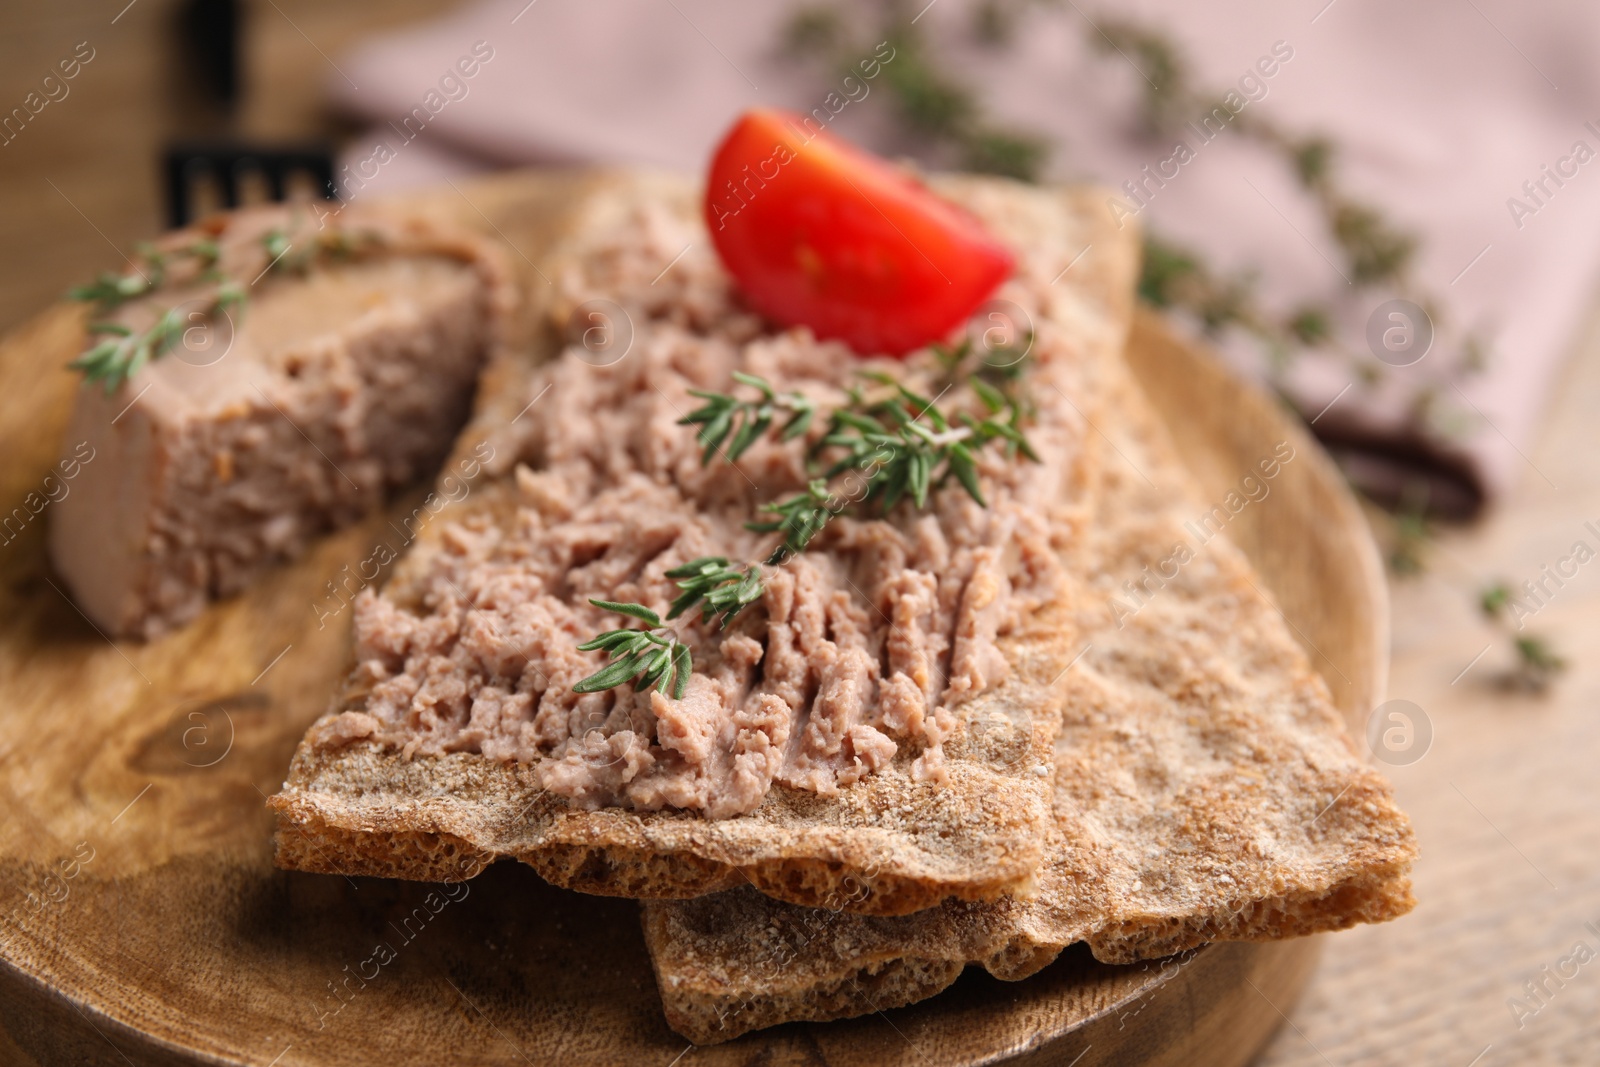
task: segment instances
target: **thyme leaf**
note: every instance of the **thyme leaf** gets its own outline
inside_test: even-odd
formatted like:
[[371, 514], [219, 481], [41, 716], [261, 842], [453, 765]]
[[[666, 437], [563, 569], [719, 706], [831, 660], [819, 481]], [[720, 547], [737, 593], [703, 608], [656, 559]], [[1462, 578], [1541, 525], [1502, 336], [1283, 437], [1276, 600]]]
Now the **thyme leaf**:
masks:
[[779, 517], [769, 521], [752, 521], [745, 524], [747, 528], [756, 532], [781, 532], [784, 537], [765, 562], [771, 565], [780, 565], [793, 555], [805, 550], [809, 543], [837, 513], [833, 496], [828, 490], [826, 481], [820, 478], [811, 480], [806, 491], [786, 501], [777, 502], [764, 506], [762, 511], [775, 514]]
[[[97, 314], [106, 314], [133, 300], [156, 293], [169, 281], [169, 268], [182, 261], [192, 264], [192, 277], [218, 285], [213, 296], [201, 313], [208, 319], [242, 310], [246, 302], [245, 286], [218, 270], [221, 248], [215, 237], [199, 237], [184, 245], [164, 250], [144, 242], [135, 249], [144, 267], [125, 274], [104, 271], [91, 282], [68, 290], [68, 299], [92, 304]], [[164, 311], [150, 328], [139, 332], [109, 321], [90, 322], [89, 329], [91, 345], [67, 366], [84, 374], [85, 382], [103, 382], [108, 393], [116, 390], [146, 364], [169, 352], [188, 328], [181, 304]], [[347, 259], [383, 242], [383, 236], [372, 231], [340, 230], [318, 233], [307, 239], [301, 252], [288, 254], [295, 246], [286, 230], [277, 226], [261, 236], [260, 243], [271, 271], [303, 273], [322, 258]]]
[[573, 692], [582, 694], [608, 690], [631, 680], [635, 691], [653, 688], [680, 700], [685, 695], [692, 670], [692, 655], [688, 646], [681, 644], [670, 631], [665, 631], [658, 615], [644, 605], [591, 599], [590, 603], [605, 610], [642, 620], [651, 626], [651, 630], [619, 629], [604, 632], [578, 646], [581, 651], [605, 651], [610, 661], [604, 668], [572, 685]]
[[743, 572], [731, 567], [725, 557], [703, 557], [666, 572], [666, 576], [673, 579], [682, 592], [671, 604], [667, 619], [676, 619], [697, 605], [702, 607], [701, 622], [708, 625], [720, 614], [720, 629], [725, 629], [736, 615], [763, 595], [764, 589], [759, 568], [751, 564]]
[[[87, 327], [92, 336], [101, 338], [68, 364], [69, 368], [82, 372], [86, 383], [103, 382], [107, 395], [114, 392], [149, 362], [165, 354], [176, 344], [190, 324], [179, 306], [167, 310], [145, 331], [136, 331], [115, 322], [94, 322]], [[208, 321], [241, 308], [245, 300], [244, 292], [234, 283], [225, 281], [218, 289], [203, 314]]]
[[[1035, 181], [1050, 153], [1050, 142], [1028, 131], [1009, 128], [993, 121], [971, 85], [950, 75], [951, 65], [938, 56], [917, 21], [895, 4], [885, 5], [869, 38], [858, 35], [857, 9], [839, 2], [802, 5], [780, 30], [780, 49], [793, 60], [810, 60], [827, 70], [855, 76], [858, 68], [851, 66], [863, 55], [874, 54], [873, 41], [890, 50], [874, 77], [880, 77], [902, 125], [917, 135], [928, 149], [926, 162]], [[979, 30], [994, 44], [1006, 35], [1015, 20], [997, 11], [980, 20]]]
[[690, 394], [705, 401], [704, 405], [679, 420], [680, 424], [701, 426], [696, 438], [703, 447], [702, 464], [709, 464], [711, 457], [727, 446], [725, 456], [729, 462], [735, 462], [768, 431], [781, 411], [790, 413], [778, 435], [780, 441], [788, 441], [807, 433], [815, 412], [815, 404], [798, 391], [779, 395], [767, 381], [757, 376], [735, 371], [733, 376], [739, 383], [759, 390], [760, 398], [754, 401], [740, 400], [730, 395], [691, 389]]
[[[656, 612], [642, 604], [591, 599], [593, 606], [645, 622], [651, 630], [620, 629], [607, 631], [577, 646], [582, 651], [605, 651], [610, 659], [609, 665], [572, 686], [574, 693], [599, 692], [632, 680], [636, 691], [653, 687], [682, 700], [692, 671], [692, 655], [688, 646], [681, 643]], [[675, 619], [699, 605], [703, 625], [720, 616], [722, 630], [747, 606], [762, 597], [764, 590], [760, 569], [752, 564], [742, 572], [731, 567], [725, 557], [702, 557], [666, 572], [682, 591], [669, 608], [667, 620]]]
[[[1000, 377], [1004, 387], [994, 385], [975, 371], [966, 380], [989, 414], [981, 420], [963, 412], [951, 417], [933, 401], [882, 373], [864, 372], [864, 377], [894, 390], [888, 397], [870, 401], [859, 389], [849, 393], [849, 402], [831, 412], [825, 430], [810, 451], [810, 458], [821, 469], [802, 492], [761, 508], [776, 518], [748, 522], [747, 528], [757, 532], [780, 532], [783, 538], [765, 562], [775, 566], [804, 551], [833, 517], [856, 500], [885, 514], [907, 498], [920, 510], [926, 506], [931, 490], [953, 479], [981, 506], [987, 506], [979, 480], [975, 450], [997, 441], [1004, 443], [1008, 455], [1020, 454], [1036, 463], [1039, 458], [1022, 431], [1023, 409], [1010, 387], [1017, 377], [1006, 373]], [[958, 373], [966, 354], [937, 354], [949, 374]], [[829, 488], [835, 478], [843, 481], [837, 492]]]
[[1530, 610], [1525, 602], [1519, 601], [1506, 582], [1494, 582], [1480, 591], [1478, 604], [1481, 614], [1507, 636], [1514, 659], [1514, 665], [1500, 674], [1496, 680], [1502, 688], [1542, 695], [1569, 666], [1568, 660], [1556, 652], [1548, 639], [1540, 635], [1522, 632], [1523, 624], [1520, 615], [1532, 615], [1537, 608]]

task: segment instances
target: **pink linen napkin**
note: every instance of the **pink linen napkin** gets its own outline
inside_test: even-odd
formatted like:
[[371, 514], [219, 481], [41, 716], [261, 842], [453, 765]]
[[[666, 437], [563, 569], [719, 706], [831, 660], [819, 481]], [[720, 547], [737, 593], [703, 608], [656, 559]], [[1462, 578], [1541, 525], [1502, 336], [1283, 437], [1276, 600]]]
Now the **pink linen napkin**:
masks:
[[[1506, 0], [1309, 0], [1305, 2], [1130, 0], [1114, 5], [1025, 5], [1016, 41], [1001, 51], [971, 41], [972, 3], [934, 0], [917, 18], [961, 79], [976, 88], [997, 121], [1046, 135], [1055, 146], [1048, 177], [1097, 180], [1119, 190], [1116, 209], [1173, 242], [1199, 249], [1219, 271], [1257, 269], [1262, 304], [1279, 309], [1330, 301], [1347, 351], [1297, 359], [1280, 382], [1359, 485], [1390, 499], [1420, 479], [1436, 512], [1467, 516], [1522, 477], [1544, 478], [1528, 457], [1549, 392], [1591, 293], [1600, 249], [1600, 76], [1591, 58], [1600, 44], [1600, 8], [1573, 0], [1550, 0], [1535, 7]], [[371, 40], [339, 60], [328, 85], [336, 105], [377, 124], [340, 160], [343, 191], [355, 197], [512, 162], [622, 162], [700, 171], [718, 137], [744, 108], [762, 104], [829, 112], [832, 129], [873, 146], [894, 148], [894, 108], [886, 88], [865, 78], [850, 86], [781, 55], [777, 38], [794, 5], [707, 0], [480, 0], [431, 23]], [[1338, 183], [1422, 239], [1412, 275], [1437, 300], [1433, 343], [1419, 359], [1383, 348], [1384, 338], [1415, 339], [1426, 326], [1385, 306], [1397, 294], [1350, 285], [1322, 218], [1280, 158], [1207, 116], [1195, 115], [1184, 147], [1140, 134], [1135, 103], [1147, 79], [1131, 57], [1097, 53], [1090, 43], [1110, 17], [1158, 28], [1181, 48], [1200, 87], [1237, 90], [1237, 105], [1289, 131], [1326, 134], [1337, 146]], [[1269, 365], [1253, 339], [1229, 335], [1221, 346], [1244, 371], [1265, 375]], [[1469, 330], [1487, 341], [1488, 363], [1477, 375], [1458, 370]]]

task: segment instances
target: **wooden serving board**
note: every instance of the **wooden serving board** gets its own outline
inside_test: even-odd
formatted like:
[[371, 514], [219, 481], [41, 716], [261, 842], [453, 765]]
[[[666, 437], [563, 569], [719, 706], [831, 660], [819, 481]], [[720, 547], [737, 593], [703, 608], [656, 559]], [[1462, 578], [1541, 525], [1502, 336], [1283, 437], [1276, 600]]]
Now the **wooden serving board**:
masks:
[[[633, 902], [568, 893], [509, 863], [453, 888], [275, 870], [265, 797], [277, 790], [302, 731], [322, 710], [347, 661], [349, 610], [329, 616], [328, 582], [390, 536], [385, 515], [344, 531], [181, 631], [150, 645], [108, 642], [70, 603], [44, 557], [49, 495], [72, 488], [53, 471], [76, 378], [60, 368], [81, 345], [81, 313], [58, 306], [0, 342], [0, 509], [9, 516], [0, 545], [0, 1062], [126, 1064], [582, 1064], [675, 1065], [1181, 1064], [1230, 1067], [1248, 1062], [1282, 1021], [1315, 966], [1317, 938], [1270, 945], [1216, 945], [1170, 960], [1121, 968], [1097, 964], [1080, 945], [1031, 980], [1003, 984], [975, 967], [932, 1001], [851, 1021], [786, 1025], [719, 1046], [695, 1049], [664, 1025]], [[1293, 418], [1147, 316], [1139, 321], [1128, 355], [1210, 500], [1218, 501], [1285, 438], [1298, 450], [1264, 501], [1250, 504], [1229, 523], [1354, 722], [1380, 700], [1386, 667], [1387, 609], [1382, 574], [1363, 519], [1331, 464]], [[524, 173], [441, 194], [438, 210], [505, 238], [529, 267], [562, 196], [563, 179]], [[410, 514], [421, 494], [396, 503], [392, 515]]]

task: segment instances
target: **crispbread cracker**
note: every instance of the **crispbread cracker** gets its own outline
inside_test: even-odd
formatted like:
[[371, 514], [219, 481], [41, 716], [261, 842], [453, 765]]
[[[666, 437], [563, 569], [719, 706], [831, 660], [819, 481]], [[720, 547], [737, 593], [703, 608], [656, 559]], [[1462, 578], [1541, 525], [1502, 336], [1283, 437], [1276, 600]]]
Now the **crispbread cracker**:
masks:
[[[1028, 883], [1042, 858], [1042, 831], [1050, 822], [1049, 750], [1058, 725], [1059, 701], [1051, 687], [1078, 648], [1067, 603], [1043, 606], [1000, 642], [1011, 671], [1006, 681], [957, 706], [957, 739], [944, 745], [946, 782], [920, 780], [912, 774], [913, 750], [830, 795], [774, 784], [758, 808], [746, 815], [714, 820], [687, 811], [582, 810], [540, 790], [532, 768], [467, 752], [405, 756], [374, 741], [356, 740], [334, 750], [311, 742], [335, 720], [321, 720], [295, 755], [287, 783], [270, 804], [278, 814], [277, 862], [292, 869], [443, 880], [471, 877], [496, 858], [518, 858], [555, 883], [592, 893], [679, 899], [747, 883], [776, 898], [880, 914], [905, 914], [950, 898], [989, 899]], [[1056, 361], [1038, 388], [1053, 384], [1081, 423], [1082, 448], [1062, 477], [1059, 540], [1068, 545], [1081, 529], [1098, 480], [1100, 447], [1087, 422], [1098, 414], [1101, 369], [1115, 364], [1129, 323], [1137, 250], [1134, 232], [1117, 230], [1105, 213], [1103, 193], [1041, 191], [994, 180], [961, 179], [942, 187], [982, 216], [1021, 253], [1020, 282], [1036, 310], [1040, 343], [1066, 344], [1075, 358]], [[489, 525], [513, 521], [518, 494], [509, 459], [520, 455], [516, 417], [538, 393], [538, 362], [556, 348], [553, 327], [535, 358], [492, 366], [458, 455], [483, 441], [498, 442], [488, 482], [418, 540], [382, 594], [397, 604], [415, 603], [448, 526], [471, 519]], [[544, 272], [560, 278], [564, 257], [583, 257], [586, 234], [621, 219], [644, 198], [671, 204], [687, 216], [695, 212], [693, 191], [683, 181], [626, 175], [603, 183], [574, 212], [570, 236]], [[928, 991], [953, 967], [905, 964], [892, 972]], [[353, 678], [335, 711], [361, 708], [363, 686]], [[556, 303], [547, 318], [560, 322], [569, 310]], [[676, 248], [661, 254], [663, 272]]]
[[1055, 821], [1034, 896], [983, 903], [953, 902], [907, 917], [868, 917], [780, 904], [743, 888], [690, 901], [645, 903], [643, 921], [668, 1022], [695, 1043], [719, 1042], [779, 1021], [845, 1018], [927, 996], [941, 964], [977, 962], [1002, 979], [1022, 979], [1048, 964], [1068, 944], [1084, 940], [1103, 962], [1123, 963], [1175, 953], [1212, 940], [1272, 940], [1395, 918], [1413, 905], [1407, 873], [1416, 853], [1410, 828], [1381, 775], [1361, 763], [1328, 694], [1239, 551], [1218, 534], [1132, 615], [1126, 584], [1192, 540], [1182, 523], [1202, 510], [1163, 430], [1131, 379], [1123, 380], [1103, 423], [1124, 454], [1105, 471], [1096, 521], [1073, 566], [1088, 591], [1076, 599], [1076, 625], [1090, 648], [1060, 683], [1066, 711], [1056, 750]]

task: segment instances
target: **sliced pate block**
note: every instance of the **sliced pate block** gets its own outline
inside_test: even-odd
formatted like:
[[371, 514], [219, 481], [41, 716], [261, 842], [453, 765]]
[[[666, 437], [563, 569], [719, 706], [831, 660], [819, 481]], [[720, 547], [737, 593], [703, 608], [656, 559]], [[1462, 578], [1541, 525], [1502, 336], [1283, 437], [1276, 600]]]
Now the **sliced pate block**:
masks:
[[[80, 608], [110, 634], [152, 638], [195, 617], [209, 600], [238, 592], [267, 566], [302, 552], [312, 538], [372, 511], [390, 489], [432, 474], [468, 415], [477, 372], [498, 340], [513, 294], [497, 250], [475, 237], [449, 231], [395, 210], [351, 205], [321, 222], [306, 210], [274, 206], [234, 212], [167, 236], [156, 247], [171, 266], [157, 289], [95, 318], [138, 336], [170, 313], [180, 325], [173, 343], [109, 392], [94, 380], [80, 388], [66, 437], [67, 451], [86, 442], [95, 455], [69, 497], [52, 510], [49, 554]], [[244, 297], [217, 310], [219, 278]], [[190, 250], [209, 246], [204, 263]]]
[[295, 869], [434, 879], [469, 878], [498, 857], [518, 858], [557, 884], [600, 894], [682, 898], [745, 883], [785, 900], [897, 915], [953, 898], [992, 898], [1033, 878], [1050, 814], [1049, 759], [1061, 707], [1056, 682], [1078, 650], [1060, 556], [1081, 534], [1102, 459], [1088, 421], [1099, 410], [1100, 370], [1118, 358], [1129, 320], [1137, 251], [1135, 234], [1114, 229], [1093, 192], [1043, 191], [997, 180], [949, 180], [939, 186], [1018, 251], [1018, 273], [1000, 291], [1033, 336], [1022, 387], [1035, 412], [1026, 430], [1040, 462], [985, 451], [978, 467], [986, 508], [953, 486], [934, 491], [925, 511], [905, 504], [885, 516], [846, 510], [799, 556], [767, 573], [765, 593], [723, 633], [695, 623], [680, 630], [695, 667], [684, 698], [620, 688], [581, 696], [571, 688], [604, 661], [575, 647], [615, 622], [588, 600], [637, 601], [663, 613], [677, 591], [666, 572], [700, 556], [763, 559], [774, 537], [744, 528], [761, 507], [806, 486], [805, 440], [760, 440], [733, 465], [703, 451], [681, 419], [701, 402], [689, 390], [728, 390], [738, 370], [813, 399], [822, 411], [842, 403], [862, 370], [884, 371], [955, 409], [975, 402], [966, 383], [941, 393], [941, 364], [927, 351], [905, 362], [865, 361], [802, 330], [775, 330], [744, 307], [709, 247], [691, 187], [680, 180], [635, 175], [609, 182], [576, 209], [571, 234], [545, 272], [556, 280], [544, 364], [509, 361], [491, 368], [459, 450], [491, 442], [498, 474], [415, 544], [381, 593], [361, 597], [356, 614], [357, 665], [331, 713], [302, 742], [275, 808], [278, 864]]
[[1396, 918], [1414, 906], [1408, 873], [1417, 853], [1411, 829], [1383, 776], [1362, 762], [1327, 692], [1243, 556], [1223, 535], [1213, 538], [1132, 616], [1113, 604], [1125, 584], [1190, 540], [1182, 530], [1198, 498], [1147, 402], [1126, 379], [1103, 423], [1127, 457], [1107, 466], [1092, 532], [1072, 559], [1076, 624], [1090, 648], [1062, 682], [1066, 710], [1055, 746], [1054, 822], [1032, 893], [987, 903], [950, 902], [910, 916], [874, 917], [785, 905], [744, 887], [687, 901], [645, 901], [642, 922], [669, 1024], [700, 1045], [788, 1021], [845, 1018], [915, 1002], [947, 987], [970, 962], [1005, 980], [1023, 979], [1050, 963], [1066, 945], [1085, 940], [1098, 960], [1118, 964], [1165, 956], [1218, 940], [1274, 940]]

